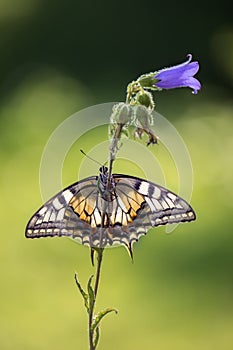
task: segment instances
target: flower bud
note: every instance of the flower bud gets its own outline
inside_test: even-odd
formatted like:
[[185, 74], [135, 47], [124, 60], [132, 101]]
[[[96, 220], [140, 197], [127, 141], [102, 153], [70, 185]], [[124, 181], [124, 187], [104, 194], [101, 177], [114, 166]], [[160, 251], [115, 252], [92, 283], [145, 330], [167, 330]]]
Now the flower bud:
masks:
[[151, 93], [147, 91], [142, 92], [144, 93], [138, 93], [137, 96], [137, 102], [142, 105], [150, 109], [151, 110], [155, 109], [154, 108], [154, 104], [153, 97]]
[[113, 111], [111, 117], [111, 123], [121, 124], [126, 125], [124, 124], [129, 124], [132, 122], [133, 114], [133, 108], [128, 104], [122, 102], [113, 106]]
[[136, 125], [143, 129], [148, 129], [153, 122], [152, 118], [151, 113], [149, 110], [149, 109], [142, 105], [137, 105], [134, 107], [134, 111], [135, 121]]
[[151, 128], [151, 126], [153, 123], [152, 113], [149, 109], [142, 105], [136, 105], [134, 108], [135, 112], [134, 115], [136, 128], [134, 132], [134, 136], [137, 137], [141, 138], [144, 132], [148, 135], [148, 140], [147, 145], [153, 144], [157, 144], [158, 139]]
[[155, 76], [156, 72], [152, 72], [150, 73], [141, 75], [137, 80], [137, 81], [143, 88], [153, 90], [162, 90], [159, 87], [155, 86]]

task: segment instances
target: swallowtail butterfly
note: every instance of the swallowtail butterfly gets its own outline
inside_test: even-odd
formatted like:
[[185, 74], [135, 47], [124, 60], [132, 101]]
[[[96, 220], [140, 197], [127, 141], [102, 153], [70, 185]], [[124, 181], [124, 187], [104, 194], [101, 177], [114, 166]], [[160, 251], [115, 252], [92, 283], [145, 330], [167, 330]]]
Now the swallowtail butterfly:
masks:
[[79, 241], [83, 244], [93, 248], [109, 246], [116, 244], [123, 244], [132, 255], [132, 247], [134, 243], [152, 227], [163, 225], [170, 223], [187, 222], [195, 220], [195, 213], [191, 207], [186, 201], [167, 189], [154, 183], [135, 177], [126, 175], [118, 174], [109, 175], [107, 167], [101, 166], [99, 176], [91, 176], [73, 184], [60, 192], [44, 204], [31, 218], [26, 228], [26, 238], [35, 238], [51, 236], [68, 236]]

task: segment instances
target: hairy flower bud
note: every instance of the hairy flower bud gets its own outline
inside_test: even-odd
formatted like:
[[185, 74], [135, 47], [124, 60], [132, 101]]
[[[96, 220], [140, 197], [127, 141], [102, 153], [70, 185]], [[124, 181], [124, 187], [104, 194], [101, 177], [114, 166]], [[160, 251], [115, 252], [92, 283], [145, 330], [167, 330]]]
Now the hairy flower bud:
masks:
[[151, 72], [151, 73], [141, 75], [137, 80], [138, 83], [144, 88], [154, 90], [160, 90], [160, 89], [154, 86], [154, 80], [155, 72]]
[[128, 124], [128, 125], [132, 122], [133, 114], [133, 108], [128, 104], [122, 102], [113, 106], [113, 110], [110, 121], [114, 124], [124, 124], [122, 125]]
[[135, 122], [136, 126], [138, 126], [144, 129], [145, 128], [149, 128], [153, 123], [153, 121], [151, 113], [149, 110], [149, 109], [142, 105], [138, 105], [134, 107], [134, 112]]
[[148, 140], [147, 145], [153, 144], [157, 143], [158, 140], [156, 136], [151, 128], [151, 126], [153, 123], [152, 111], [149, 110], [149, 109], [142, 105], [138, 105], [134, 107], [134, 113], [136, 129], [135, 128], [134, 135], [135, 137], [139, 137], [141, 138], [144, 132], [148, 135]]
[[151, 93], [147, 91], [143, 91], [143, 93], [138, 93], [137, 96], [137, 101], [139, 104], [144, 106], [150, 109], [151, 110], [155, 109], [154, 108], [154, 104], [153, 97]]

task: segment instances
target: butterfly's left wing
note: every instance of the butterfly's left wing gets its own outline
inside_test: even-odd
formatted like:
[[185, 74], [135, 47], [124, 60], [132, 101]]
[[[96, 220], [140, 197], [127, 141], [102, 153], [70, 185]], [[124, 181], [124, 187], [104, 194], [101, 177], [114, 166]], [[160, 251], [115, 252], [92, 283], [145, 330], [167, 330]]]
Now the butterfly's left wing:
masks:
[[89, 238], [90, 234], [94, 229], [97, 224], [93, 225], [92, 219], [99, 220], [96, 215], [92, 215], [98, 204], [99, 193], [97, 186], [97, 176], [93, 176], [73, 184], [60, 192], [44, 204], [31, 218], [26, 228], [26, 238], [37, 238], [51, 236], [70, 236], [74, 238], [80, 238], [82, 244], [89, 244]]
[[[109, 197], [108, 200], [104, 199], [99, 190], [98, 183], [99, 179], [96, 175], [77, 182], [60, 192], [44, 204], [31, 218], [26, 228], [26, 238], [33, 238], [63, 236], [68, 236], [78, 241], [82, 244], [92, 247], [103, 247], [117, 243], [128, 245], [128, 236], [125, 240], [125, 231], [123, 226], [129, 221], [122, 221], [123, 210], [119, 204], [118, 198], [114, 190]], [[112, 219], [116, 212], [118, 220], [116, 227]]]

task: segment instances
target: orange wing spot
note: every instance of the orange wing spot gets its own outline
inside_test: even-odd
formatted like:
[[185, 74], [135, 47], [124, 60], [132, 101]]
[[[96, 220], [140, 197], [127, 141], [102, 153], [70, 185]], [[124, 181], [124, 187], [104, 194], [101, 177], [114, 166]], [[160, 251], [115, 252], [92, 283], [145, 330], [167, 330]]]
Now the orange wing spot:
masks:
[[89, 225], [91, 222], [91, 216], [86, 216], [86, 220], [85, 220]]
[[91, 216], [86, 215], [84, 212], [80, 215], [80, 219], [83, 221], [85, 221], [85, 223], [90, 225], [91, 223]]
[[122, 225], [125, 226], [128, 224], [127, 217], [128, 219], [128, 214], [127, 214], [123, 212], [122, 215]]
[[92, 214], [94, 210], [95, 201], [93, 200], [86, 200], [85, 211], [89, 214], [87, 215], [92, 215]]
[[126, 210], [124, 211], [126, 212], [130, 212], [133, 208], [133, 210], [135, 213], [141, 208], [141, 204], [146, 201], [145, 200], [144, 197], [135, 191], [129, 191], [126, 196], [122, 196], [120, 197], [123, 203]]
[[74, 197], [70, 200], [69, 204], [78, 215], [80, 216], [84, 209], [85, 203], [85, 198], [82, 196], [78, 196], [80, 197]]
[[70, 200], [69, 204], [73, 209], [76, 214], [78, 214], [78, 215], [81, 220], [86, 222], [90, 224], [91, 220], [91, 216], [93, 213], [94, 209], [95, 201], [91, 199], [85, 199], [85, 197], [81, 195], [74, 197]]
[[86, 222], [88, 222], [87, 219], [88, 218], [84, 211], [83, 211], [79, 217], [80, 217], [80, 219]]
[[132, 208], [134, 212], [137, 213], [137, 212], [141, 207], [142, 204], [145, 200], [143, 196], [138, 193], [134, 191], [131, 191], [128, 195], [128, 200], [132, 211]]
[[131, 206], [130, 212], [129, 213], [132, 219], [135, 219], [137, 216], [137, 214]]

